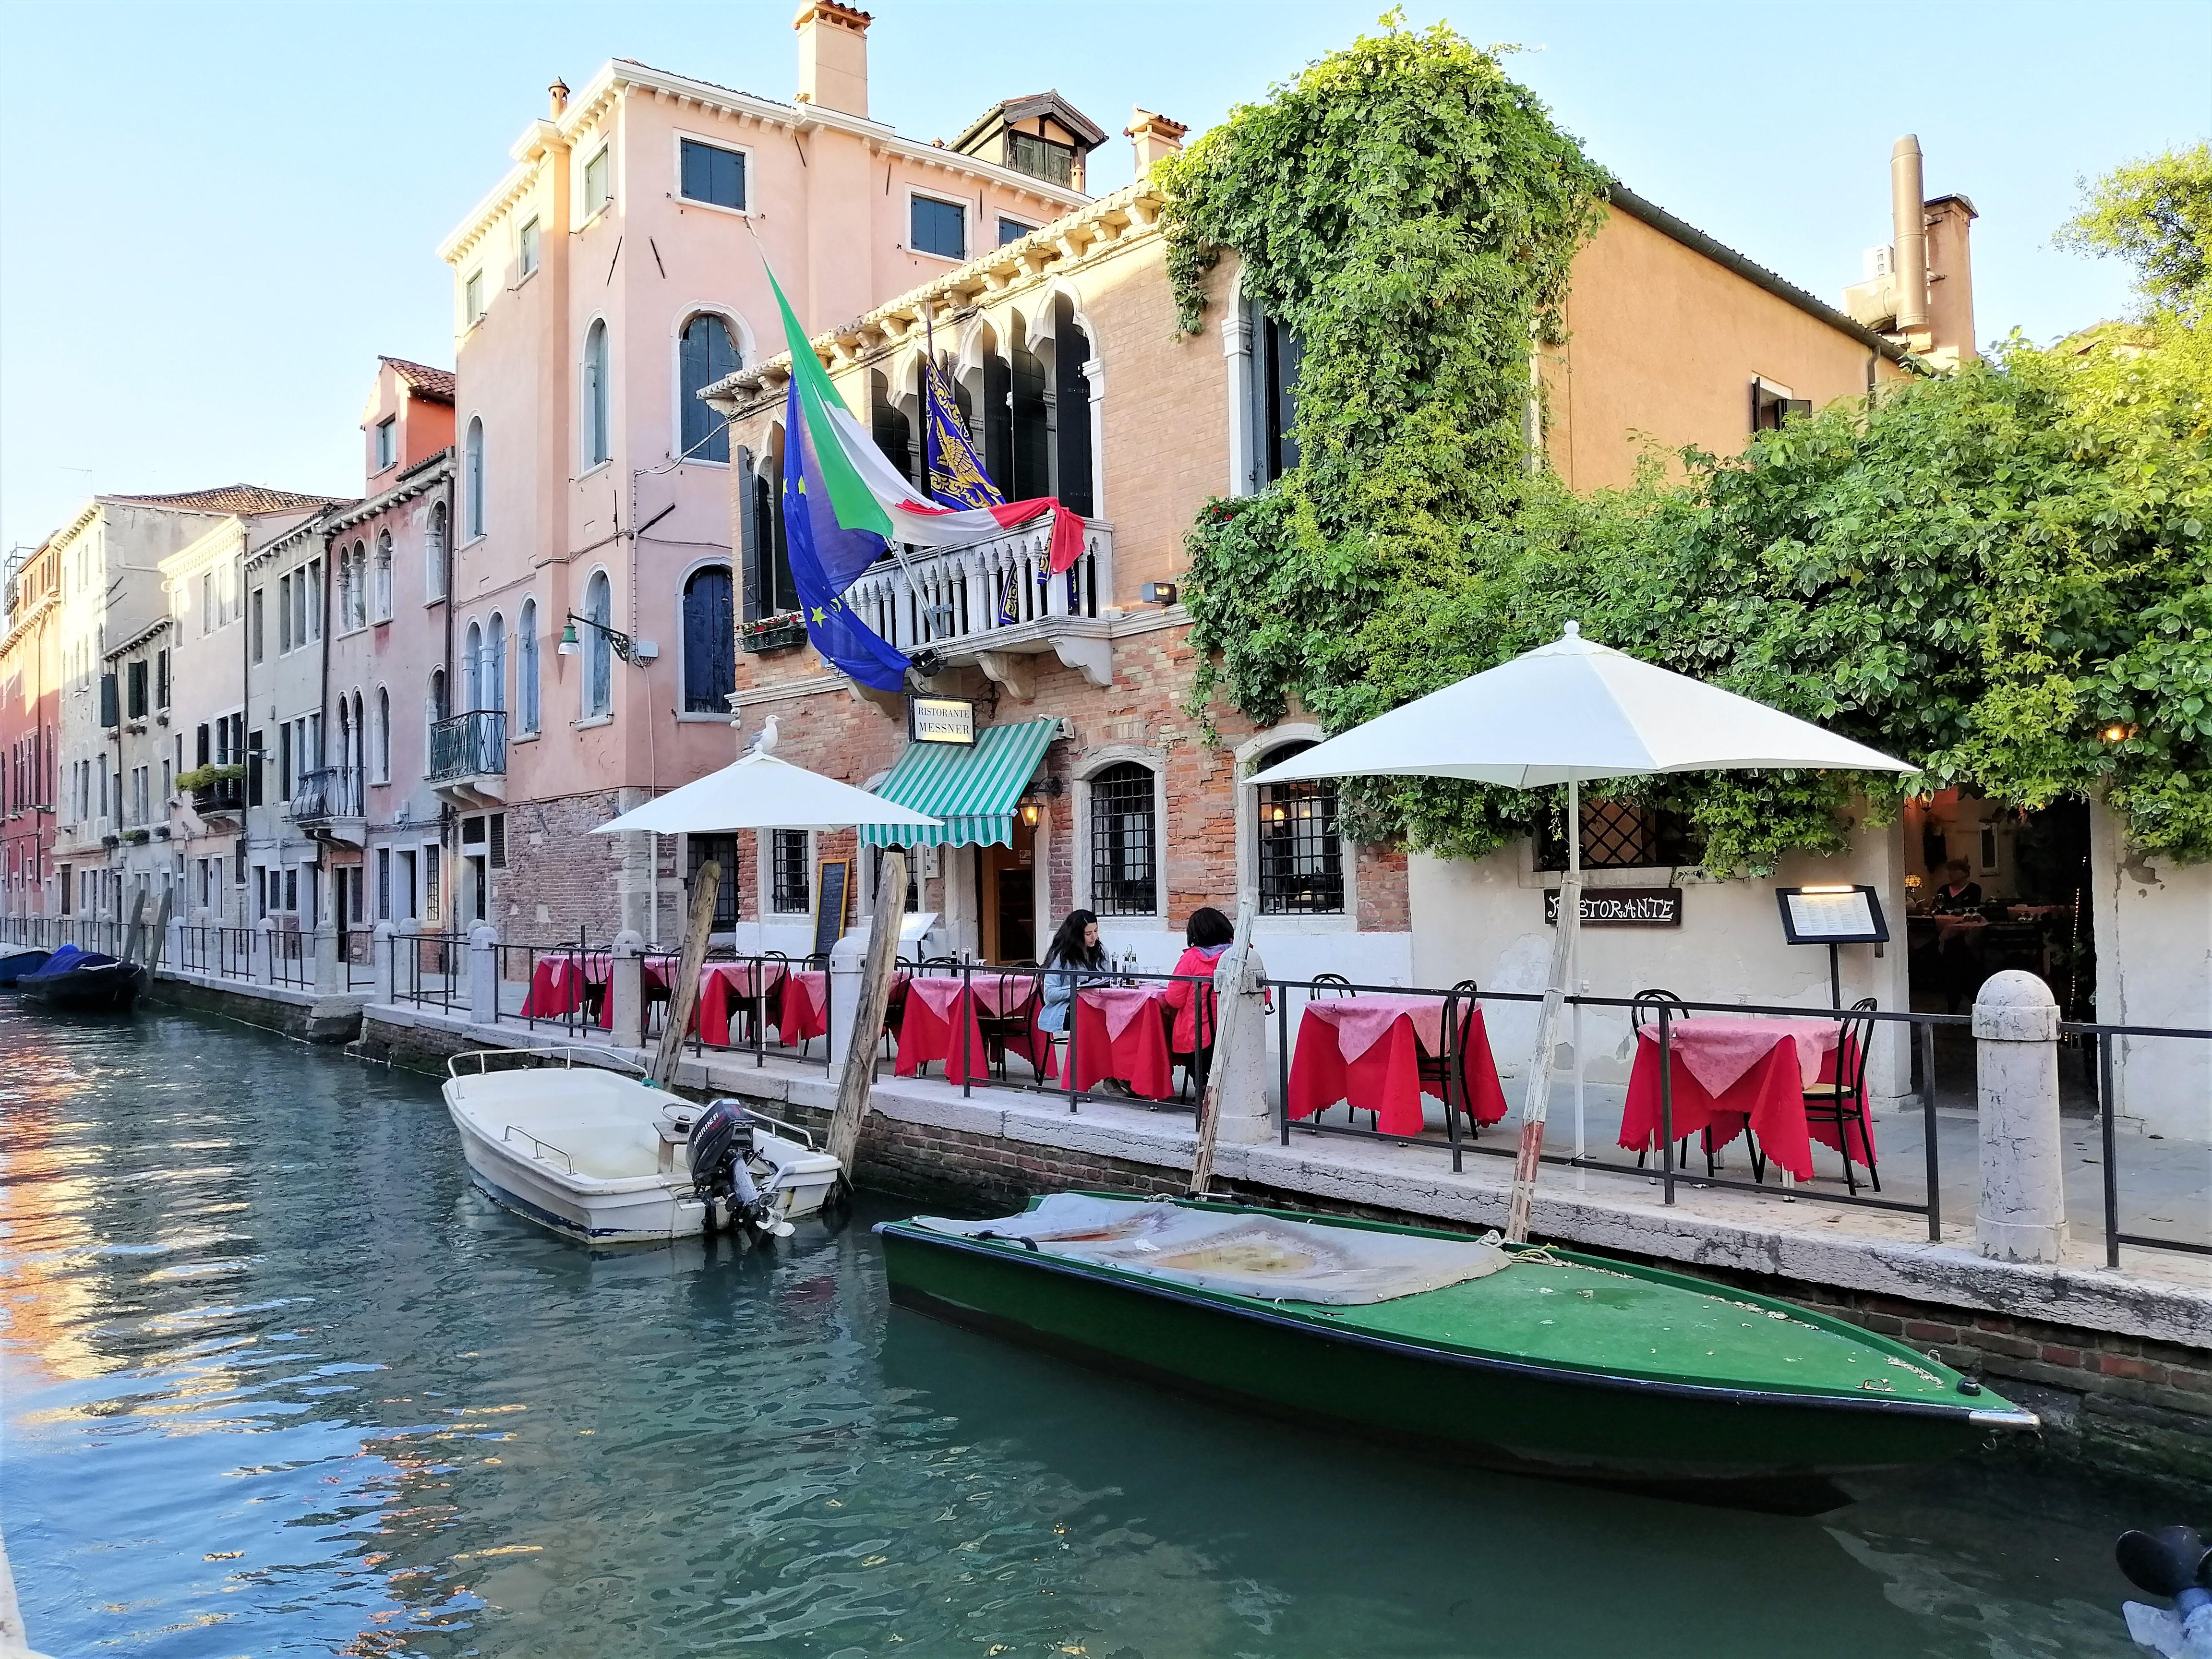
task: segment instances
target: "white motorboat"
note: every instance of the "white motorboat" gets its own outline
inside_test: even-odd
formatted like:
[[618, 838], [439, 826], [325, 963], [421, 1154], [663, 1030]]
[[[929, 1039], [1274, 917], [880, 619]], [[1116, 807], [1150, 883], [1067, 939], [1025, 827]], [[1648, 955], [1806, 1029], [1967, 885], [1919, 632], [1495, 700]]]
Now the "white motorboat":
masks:
[[843, 1193], [841, 1166], [803, 1130], [726, 1101], [705, 1106], [654, 1087], [627, 1057], [598, 1048], [562, 1048], [540, 1050], [480, 1050], [452, 1057], [442, 1093], [460, 1138], [472, 1182], [500, 1206], [564, 1236], [595, 1245], [658, 1244], [727, 1225], [787, 1235], [792, 1219], [815, 1213]]

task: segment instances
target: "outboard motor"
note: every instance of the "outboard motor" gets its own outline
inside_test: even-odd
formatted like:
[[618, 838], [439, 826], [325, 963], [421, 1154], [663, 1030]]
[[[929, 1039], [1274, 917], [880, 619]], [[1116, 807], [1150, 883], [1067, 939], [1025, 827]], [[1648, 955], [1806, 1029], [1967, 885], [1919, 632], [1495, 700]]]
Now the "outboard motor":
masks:
[[2148, 1531], [2133, 1530], [2121, 1535], [2115, 1553], [2122, 1571], [2138, 1589], [2173, 1601], [2172, 1610], [2132, 1602], [2123, 1604], [2130, 1638], [2140, 1646], [2171, 1659], [2212, 1659], [2212, 1550], [2192, 1527], [2175, 1525]]
[[693, 1123], [687, 1141], [688, 1164], [696, 1191], [708, 1202], [707, 1228], [713, 1230], [718, 1204], [732, 1220], [756, 1231], [772, 1231], [774, 1223], [746, 1165], [753, 1147], [753, 1124], [748, 1113], [732, 1097], [720, 1097], [710, 1103]]

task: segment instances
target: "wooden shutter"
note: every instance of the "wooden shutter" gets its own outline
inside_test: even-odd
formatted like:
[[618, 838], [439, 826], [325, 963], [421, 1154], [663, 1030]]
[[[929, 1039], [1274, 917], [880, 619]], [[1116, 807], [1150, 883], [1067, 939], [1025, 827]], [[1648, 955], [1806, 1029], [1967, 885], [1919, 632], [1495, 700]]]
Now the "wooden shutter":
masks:
[[741, 614], [744, 621], [752, 622], [763, 614], [760, 605], [761, 504], [757, 498], [753, 453], [748, 447], [739, 446], [735, 453], [738, 478], [739, 553], [742, 575]]
[[1049, 429], [1044, 370], [1041, 360], [1024, 346], [1017, 346], [1012, 352], [1010, 373], [1011, 410], [1013, 438], [1012, 483], [1000, 485], [1009, 500], [1031, 498], [1051, 494], [1050, 459], [1051, 434]]
[[495, 870], [502, 870], [507, 867], [507, 839], [504, 812], [489, 815], [488, 821], [489, 843], [488, 860], [489, 867]]
[[984, 465], [992, 479], [1009, 499], [1016, 499], [1018, 493], [1009, 486], [1013, 475], [1013, 437], [1011, 405], [1012, 376], [1006, 359], [994, 354], [983, 359], [983, 411]]
[[1055, 495], [1066, 507], [1087, 518], [1094, 514], [1090, 383], [1080, 370], [1091, 354], [1091, 343], [1073, 324], [1072, 311], [1064, 300], [1060, 304], [1066, 312], [1055, 326], [1054, 373], [1057, 414]]

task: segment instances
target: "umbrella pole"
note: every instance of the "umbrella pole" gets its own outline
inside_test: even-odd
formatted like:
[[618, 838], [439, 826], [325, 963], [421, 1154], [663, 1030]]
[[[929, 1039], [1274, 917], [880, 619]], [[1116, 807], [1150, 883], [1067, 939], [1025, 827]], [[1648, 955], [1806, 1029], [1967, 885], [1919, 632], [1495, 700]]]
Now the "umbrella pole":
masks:
[[1549, 975], [1540, 1010], [1534, 1054], [1530, 1068], [1505, 1234], [1509, 1241], [1526, 1243], [1528, 1236], [1530, 1209], [1540, 1158], [1550, 1091], [1552, 1055], [1579, 927], [1582, 876], [1579, 852], [1579, 782], [1569, 780], [1567, 819], [1568, 869], [1560, 888]]

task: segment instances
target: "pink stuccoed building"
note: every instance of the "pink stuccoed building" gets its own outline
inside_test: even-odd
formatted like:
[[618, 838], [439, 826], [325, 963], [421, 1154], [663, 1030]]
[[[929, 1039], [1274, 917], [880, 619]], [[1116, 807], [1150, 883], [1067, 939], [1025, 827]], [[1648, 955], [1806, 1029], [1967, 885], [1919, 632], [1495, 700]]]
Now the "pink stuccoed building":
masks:
[[453, 271], [456, 337], [454, 517], [450, 576], [455, 651], [445, 719], [428, 723], [428, 780], [478, 842], [456, 837], [458, 923], [491, 920], [508, 939], [529, 943], [629, 927], [664, 940], [678, 930], [685, 870], [706, 848], [587, 836], [616, 813], [735, 758], [727, 697], [736, 679], [730, 471], [752, 464], [697, 392], [782, 349], [763, 254], [810, 330], [830, 328], [1082, 204], [1085, 156], [1103, 135], [1052, 94], [998, 105], [951, 145], [909, 140], [868, 116], [866, 13], [816, 0], [797, 15], [799, 91], [787, 103], [615, 59], [574, 94], [556, 82], [549, 115], [529, 124], [512, 148], [513, 166], [438, 250]]

